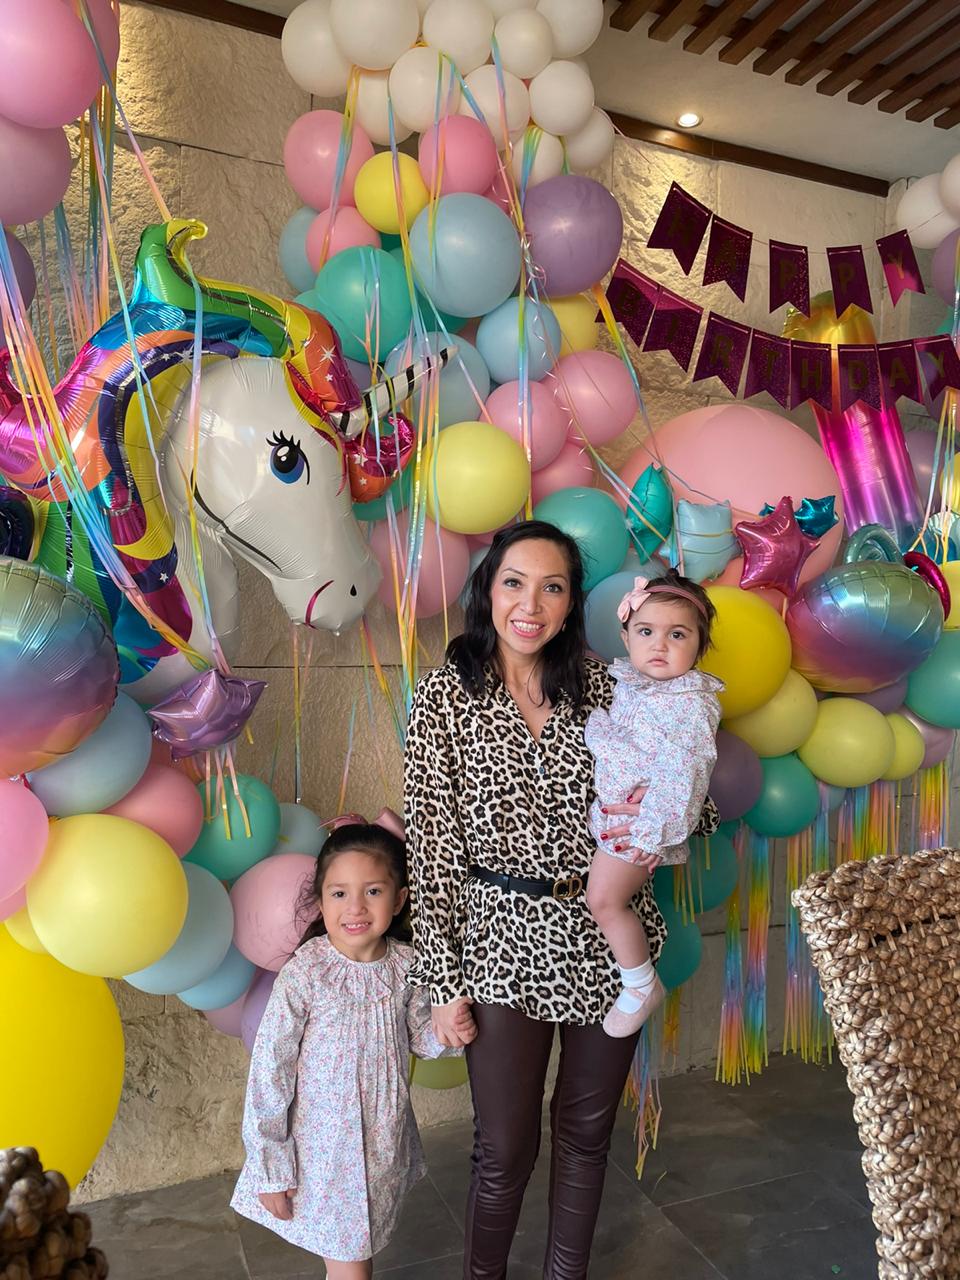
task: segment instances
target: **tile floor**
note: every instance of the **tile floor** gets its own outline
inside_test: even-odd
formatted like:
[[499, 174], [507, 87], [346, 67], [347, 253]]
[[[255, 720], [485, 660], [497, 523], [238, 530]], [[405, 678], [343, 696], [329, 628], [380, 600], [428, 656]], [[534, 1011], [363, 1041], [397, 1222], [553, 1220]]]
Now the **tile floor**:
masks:
[[[591, 1267], [592, 1280], [866, 1280], [877, 1275], [874, 1237], [844, 1072], [838, 1065], [822, 1069], [778, 1056], [750, 1086], [732, 1090], [716, 1084], [710, 1072], [697, 1072], [663, 1081], [664, 1122], [658, 1149], [650, 1155], [639, 1186], [634, 1175], [631, 1116], [625, 1111], [617, 1128]], [[94, 1218], [94, 1241], [109, 1257], [113, 1280], [320, 1280], [322, 1263], [232, 1213], [227, 1205], [234, 1177], [227, 1175], [85, 1206]], [[398, 1280], [460, 1280], [462, 1219], [467, 1180], [468, 1126], [455, 1123], [424, 1133], [431, 1175], [411, 1194], [396, 1238], [378, 1258], [376, 1274]], [[535, 1280], [539, 1275], [545, 1230], [546, 1158], [542, 1155], [527, 1195], [509, 1272], [510, 1280]]]

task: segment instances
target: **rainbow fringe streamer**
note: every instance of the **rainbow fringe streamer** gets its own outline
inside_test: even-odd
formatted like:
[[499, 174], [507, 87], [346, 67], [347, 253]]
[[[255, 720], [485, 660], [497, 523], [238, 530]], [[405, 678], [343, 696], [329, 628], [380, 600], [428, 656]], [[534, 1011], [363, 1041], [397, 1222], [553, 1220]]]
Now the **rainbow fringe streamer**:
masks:
[[950, 813], [949, 796], [949, 776], [946, 761], [920, 771], [916, 810], [917, 828], [915, 848], [936, 848], [946, 844], [948, 839]]
[[767, 955], [771, 902], [770, 865], [770, 842], [768, 838], [751, 832], [744, 841], [748, 859], [748, 910], [747, 955], [744, 998], [744, 1029], [746, 1041], [746, 1062], [750, 1072], [759, 1073], [768, 1063], [766, 986], [767, 980]]
[[633, 1108], [636, 1114], [635, 1137], [637, 1144], [636, 1170], [638, 1179], [641, 1175], [648, 1150], [656, 1147], [662, 1113], [658, 1081], [658, 1065], [661, 1060], [660, 1018], [654, 1018], [643, 1027], [624, 1094], [624, 1104]]
[[822, 810], [812, 826], [787, 840], [786, 895], [786, 941], [787, 963], [783, 1052], [798, 1053], [805, 1062], [820, 1062], [831, 1057], [832, 1029], [824, 1009], [821, 989], [817, 977], [792, 899], [792, 894], [813, 872], [830, 869], [829, 814]]
[[836, 866], [848, 861], [862, 861], [870, 856], [870, 791], [869, 786], [849, 789], [838, 811], [836, 849]]
[[[744, 994], [741, 931], [740, 890], [737, 886], [728, 902], [725, 936], [724, 982], [717, 1053], [716, 1080], [728, 1085], [737, 1085], [744, 1079], [749, 1080], [744, 1019]], [[737, 846], [740, 853], [740, 838], [738, 833]]]

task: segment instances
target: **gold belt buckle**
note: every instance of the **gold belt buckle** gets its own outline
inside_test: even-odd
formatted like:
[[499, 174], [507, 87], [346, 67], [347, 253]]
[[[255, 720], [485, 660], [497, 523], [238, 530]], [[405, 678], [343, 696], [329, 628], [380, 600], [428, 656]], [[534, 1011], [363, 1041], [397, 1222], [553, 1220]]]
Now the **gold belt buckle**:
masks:
[[556, 901], [569, 901], [579, 896], [583, 890], [583, 878], [579, 875], [573, 875], [567, 878], [554, 881], [552, 896]]

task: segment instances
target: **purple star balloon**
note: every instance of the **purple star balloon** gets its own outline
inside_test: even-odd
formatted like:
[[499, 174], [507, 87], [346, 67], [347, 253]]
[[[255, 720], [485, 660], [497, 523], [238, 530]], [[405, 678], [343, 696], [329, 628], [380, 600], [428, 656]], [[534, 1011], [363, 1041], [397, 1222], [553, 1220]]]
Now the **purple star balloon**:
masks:
[[154, 723], [154, 735], [169, 746], [175, 760], [227, 745], [241, 733], [266, 686], [265, 682], [224, 675], [215, 669], [211, 669], [190, 678], [156, 704], [148, 713]]
[[744, 589], [765, 587], [777, 589], [789, 598], [795, 595], [803, 565], [819, 543], [803, 534], [797, 522], [792, 500], [784, 495], [771, 514], [755, 521], [741, 521], [736, 526], [736, 535], [743, 549], [744, 561], [740, 584]]

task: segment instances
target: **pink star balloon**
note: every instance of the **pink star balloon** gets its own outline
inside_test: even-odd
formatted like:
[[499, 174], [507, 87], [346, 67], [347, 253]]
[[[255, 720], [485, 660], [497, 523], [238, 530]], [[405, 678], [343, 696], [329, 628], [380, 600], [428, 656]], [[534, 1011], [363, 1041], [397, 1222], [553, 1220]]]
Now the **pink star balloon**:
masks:
[[776, 589], [791, 598], [797, 590], [800, 573], [807, 559], [817, 547], [818, 541], [807, 537], [798, 526], [792, 500], [785, 495], [770, 514], [754, 521], [741, 521], [736, 525], [735, 532], [743, 550], [744, 561], [740, 584], [744, 589], [765, 587]]

